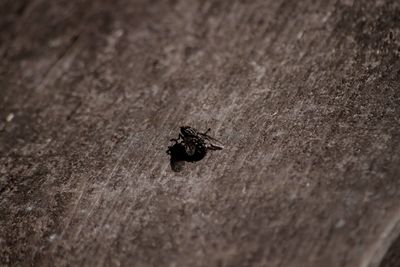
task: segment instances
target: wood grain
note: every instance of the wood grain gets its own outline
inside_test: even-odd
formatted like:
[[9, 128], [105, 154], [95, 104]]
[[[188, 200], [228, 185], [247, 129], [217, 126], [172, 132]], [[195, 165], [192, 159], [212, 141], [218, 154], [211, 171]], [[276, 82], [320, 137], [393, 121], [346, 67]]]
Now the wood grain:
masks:
[[[8, 266], [335, 266], [383, 267], [399, 265], [397, 251], [400, 229], [400, 59], [400, 3], [394, 0], [360, 1], [263, 0], [247, 1], [152, 1], [138, 0], [18, 1], [4, 0], [0, 7], [0, 265]], [[225, 143], [225, 150], [211, 153], [202, 161], [186, 165], [182, 173], [171, 172], [166, 151], [170, 138], [177, 137], [180, 125], [190, 125], [201, 130], [211, 128], [211, 134]]]

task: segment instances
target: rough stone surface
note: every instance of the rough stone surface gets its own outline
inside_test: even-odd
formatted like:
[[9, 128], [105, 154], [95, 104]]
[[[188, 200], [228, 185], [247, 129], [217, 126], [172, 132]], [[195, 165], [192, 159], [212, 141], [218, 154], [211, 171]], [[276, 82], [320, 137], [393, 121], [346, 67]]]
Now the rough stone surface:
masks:
[[[98, 1], [1, 0], [0, 6], [0, 265], [11, 266], [293, 266], [378, 266], [400, 230], [400, 2], [396, 0], [292, 1], [288, 0], [216, 1], [173, 0], [169, 1], [129, 0]], [[188, 124], [199, 129], [213, 128], [211, 134], [225, 143], [225, 150], [208, 154], [201, 162], [186, 165], [182, 173], [171, 172], [165, 151], [171, 138], [176, 137], [179, 126]]]

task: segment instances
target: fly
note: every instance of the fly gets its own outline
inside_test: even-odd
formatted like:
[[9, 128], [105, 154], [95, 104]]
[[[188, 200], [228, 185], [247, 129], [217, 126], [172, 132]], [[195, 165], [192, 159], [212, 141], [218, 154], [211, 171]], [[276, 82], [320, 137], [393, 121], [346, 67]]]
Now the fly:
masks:
[[200, 132], [194, 128], [189, 126], [181, 126], [179, 135], [177, 139], [170, 139], [176, 143], [168, 147], [167, 154], [171, 155], [171, 167], [174, 171], [178, 171], [182, 170], [185, 161], [192, 162], [198, 161], [204, 158], [209, 150], [222, 150], [224, 147], [221, 142], [207, 134], [212, 130], [210, 129], [204, 132]]

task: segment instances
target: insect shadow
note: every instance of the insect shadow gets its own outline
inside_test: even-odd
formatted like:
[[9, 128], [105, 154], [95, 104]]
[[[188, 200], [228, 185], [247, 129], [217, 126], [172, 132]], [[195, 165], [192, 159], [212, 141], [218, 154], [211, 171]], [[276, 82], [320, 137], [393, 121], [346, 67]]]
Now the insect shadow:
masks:
[[168, 147], [167, 154], [170, 155], [170, 165], [172, 170], [176, 172], [182, 171], [185, 164], [185, 162], [194, 162], [202, 160], [206, 155], [209, 150], [222, 150], [223, 146], [221, 142], [212, 137], [207, 134], [210, 130], [210, 129], [203, 133], [198, 131], [190, 126], [181, 126], [179, 135], [177, 139], [172, 139], [170, 140], [176, 142]]

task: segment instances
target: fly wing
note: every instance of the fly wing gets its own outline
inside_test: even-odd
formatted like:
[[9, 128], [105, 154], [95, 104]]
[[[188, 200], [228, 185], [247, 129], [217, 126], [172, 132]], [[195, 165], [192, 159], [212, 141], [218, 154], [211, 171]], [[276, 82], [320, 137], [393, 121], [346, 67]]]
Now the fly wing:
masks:
[[212, 150], [222, 150], [224, 147], [224, 145], [218, 140], [212, 137], [207, 135], [208, 134], [199, 134], [205, 141], [206, 145], [206, 148]]

